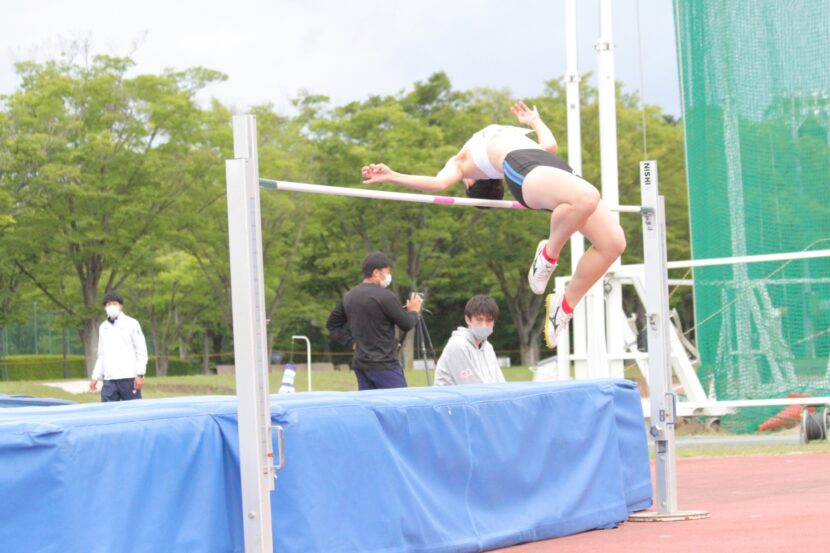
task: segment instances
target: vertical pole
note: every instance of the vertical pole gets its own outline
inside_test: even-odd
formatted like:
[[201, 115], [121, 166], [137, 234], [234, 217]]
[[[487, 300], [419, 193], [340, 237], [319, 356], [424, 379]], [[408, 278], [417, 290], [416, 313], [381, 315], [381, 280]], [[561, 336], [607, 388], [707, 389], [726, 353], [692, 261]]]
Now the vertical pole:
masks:
[[62, 326], [61, 330], [62, 344], [62, 364], [63, 376], [64, 380], [69, 378], [68, 361], [68, 349], [69, 351], [67, 330], [65, 326]]
[[33, 325], [34, 347], [34, 354], [37, 355], [39, 354], [38, 347], [38, 330], [37, 307], [37, 301], [33, 301]]
[[303, 335], [304, 336], [292, 336], [292, 340], [304, 340], [306, 344], [307, 358], [307, 367], [308, 387], [308, 391], [311, 392], [312, 390], [312, 369], [311, 346], [310, 341], [307, 337]]
[[209, 353], [209, 337], [207, 331], [204, 331], [202, 335], [202, 367], [204, 375], [210, 374]]
[[[566, 74], [567, 132], [568, 162], [576, 174], [582, 175], [581, 130], [579, 85], [580, 77], [578, 72], [577, 49], [576, 0], [566, 0], [565, 5]], [[583, 359], [587, 351], [587, 337], [586, 302], [579, 302], [574, 309], [574, 314], [570, 326], [573, 332], [574, 355]], [[577, 264], [584, 253], [584, 236], [577, 232], [572, 235], [570, 242], [571, 254], [571, 274], [575, 273]], [[575, 361], [576, 371], [581, 372], [584, 368], [585, 360]], [[568, 342], [562, 339], [557, 356], [561, 356], [563, 349], [568, 347]], [[560, 379], [563, 371], [560, 363]]]
[[233, 117], [234, 159], [226, 161], [229, 241], [232, 293], [235, 369], [238, 405], [238, 422], [244, 541], [246, 553], [270, 553], [273, 549], [270, 491], [274, 489], [274, 469], [269, 396], [268, 366], [264, 304], [264, 293], [256, 133], [255, 118], [249, 115]]
[[[603, 200], [609, 205], [619, 205], [616, 120], [615, 91], [614, 48], [612, 29], [612, 0], [600, 0], [600, 36], [596, 44], [598, 55], [598, 95], [600, 126], [601, 179]], [[616, 313], [620, 312], [622, 307], [622, 298], [621, 285], [614, 281], [605, 299], [604, 319], [607, 331], [607, 352], [622, 353], [624, 344], [621, 327], [624, 321], [616, 320]], [[615, 360], [608, 363], [608, 376], [623, 377], [624, 366], [622, 360]], [[603, 319], [592, 320], [592, 326], [598, 326]], [[611, 267], [612, 270], [621, 266], [618, 259]], [[619, 214], [613, 213], [614, 219], [619, 220]]]
[[657, 165], [655, 161], [642, 161], [640, 165], [641, 195], [643, 214], [644, 265], [646, 297], [646, 317], [648, 336], [649, 389], [650, 403], [650, 433], [654, 442], [657, 500], [658, 514], [663, 515], [677, 512], [676, 456], [674, 439], [676, 398], [672, 386], [672, 375], [670, 359], [670, 325], [668, 305], [668, 281], [666, 245], [664, 197], [658, 195]]
[[2, 334], [2, 344], [3, 346], [2, 353], [0, 353], [0, 380], [4, 381], [8, 380], [7, 368], [5, 358], [8, 354], [8, 348], [7, 329], [5, 325], [2, 327], [0, 327], [0, 334]]
[[577, 378], [590, 379], [610, 377], [607, 356], [608, 347], [605, 320], [605, 286], [604, 279], [601, 279], [591, 287], [586, 295], [585, 307], [586, 311], [586, 355], [587, 359], [582, 372]]
[[[556, 356], [557, 362], [555, 380], [569, 380], [571, 377], [571, 359], [569, 345], [569, 326], [573, 326], [573, 319], [570, 325], [566, 325], [561, 334], [558, 343]], [[555, 289], [557, 293], [564, 293], [565, 288], [568, 280], [566, 277], [555, 277]], [[584, 366], [584, 362], [580, 363], [576, 361], [575, 366], [576, 368], [575, 377], [578, 378], [580, 368]], [[575, 337], [574, 351], [577, 352], [578, 345]]]

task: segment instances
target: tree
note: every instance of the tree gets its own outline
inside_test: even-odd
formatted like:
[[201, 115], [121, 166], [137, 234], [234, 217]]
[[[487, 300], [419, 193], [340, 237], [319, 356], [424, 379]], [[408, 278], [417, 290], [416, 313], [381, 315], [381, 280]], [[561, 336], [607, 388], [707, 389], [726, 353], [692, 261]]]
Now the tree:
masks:
[[125, 293], [129, 299], [128, 309], [132, 315], [146, 322], [155, 355], [156, 376], [167, 376], [171, 346], [174, 341], [186, 341], [189, 337], [183, 334], [190, 324], [198, 318], [209, 306], [204, 291], [202, 276], [193, 258], [183, 251], [175, 250], [167, 253], [162, 253], [147, 261], [125, 289]]
[[[160, 362], [159, 373], [172, 350], [202, 349], [206, 371], [210, 352], [217, 356], [229, 349], [232, 321], [224, 160], [232, 157], [231, 110], [216, 101], [201, 109], [194, 101], [194, 93], [223, 75], [200, 68], [129, 78], [130, 60], [100, 56], [81, 64], [68, 57], [42, 64], [22, 63], [17, 68], [24, 80], [19, 90], [3, 99], [0, 120], [0, 254], [8, 261], [0, 270], [0, 315], [9, 319], [23, 289], [48, 299], [81, 331], [89, 368], [94, 360], [100, 293], [119, 286], [150, 331]], [[432, 337], [437, 347], [462, 320], [463, 305], [471, 295], [486, 293], [498, 298], [504, 313], [494, 340], [510, 351], [518, 344], [523, 364], [537, 363], [543, 322], [543, 297], [530, 293], [525, 275], [537, 242], [547, 234], [549, 215], [533, 211], [460, 209], [265, 191], [261, 195], [266, 314], [270, 345], [288, 348], [292, 332], [323, 339], [322, 323], [339, 297], [360, 280], [359, 262], [368, 251], [383, 250], [397, 261], [393, 291], [402, 297], [412, 290], [427, 292]], [[436, 73], [403, 93], [331, 107], [326, 97], [302, 92], [295, 101], [296, 115], [279, 115], [270, 104], [251, 108], [258, 120], [260, 170], [264, 178], [359, 187], [359, 167], [380, 160], [405, 173], [434, 174], [476, 130], [490, 123], [516, 124], [507, 108], [513, 100], [508, 90], [454, 90], [446, 74]], [[681, 127], [654, 106], [645, 107], [650, 156], [660, 161], [660, 185], [668, 204], [669, 256], [674, 259], [688, 257], [688, 223]], [[639, 167], [643, 119], [636, 96], [619, 93], [617, 105], [621, 203], [639, 204]], [[600, 188], [597, 97], [594, 88], [582, 86], [583, 176]], [[567, 157], [564, 81], [550, 80], [540, 96], [531, 98], [559, 138], [562, 156]], [[640, 220], [622, 216], [629, 243], [623, 262], [642, 261]], [[691, 294], [674, 294], [672, 304], [691, 302]], [[567, 246], [560, 259], [561, 268], [570, 266]], [[626, 296], [626, 308], [635, 309], [633, 297]], [[460, 186], [447, 193], [464, 194]]]
[[34, 253], [14, 259], [15, 266], [60, 310], [80, 325], [88, 372], [92, 371], [97, 347], [98, 298], [102, 290], [122, 286], [158, 246], [154, 238], [175, 216], [173, 210], [183, 193], [198, 182], [201, 169], [192, 159], [194, 134], [198, 131], [199, 111], [193, 95], [209, 83], [225, 78], [222, 74], [200, 68], [127, 78], [132, 60], [97, 55], [81, 64], [69, 57], [44, 63], [22, 62], [16, 66], [22, 80], [21, 89], [5, 98], [11, 138], [3, 145], [11, 161], [2, 178], [22, 211], [13, 251]]
[[[232, 158], [232, 143], [229, 111], [216, 102], [205, 116], [206, 133], [218, 159], [211, 161], [211, 168], [198, 189], [190, 191], [184, 200], [186, 206], [170, 241], [190, 254], [199, 268], [215, 308], [211, 310], [208, 328], [215, 355], [222, 351], [232, 322], [230, 272], [228, 252], [228, 226], [224, 166], [224, 159]], [[271, 345], [298, 313], [308, 311], [301, 284], [311, 277], [298, 268], [307, 247], [305, 230], [308, 222], [307, 212], [314, 199], [263, 190], [260, 195], [265, 297], [265, 315], [268, 322], [268, 341]], [[313, 179], [316, 150], [303, 135], [303, 117], [293, 118], [277, 115], [270, 105], [254, 107], [251, 112], [257, 117], [260, 168], [263, 176], [285, 180]]]
[[[304, 261], [305, 270], [318, 275], [313, 284], [316, 293], [330, 295], [329, 307], [358, 280], [357, 263], [368, 251], [383, 250], [397, 260], [395, 293], [414, 288], [431, 291], [430, 304], [458, 312], [469, 296], [484, 292], [499, 297], [508, 309], [524, 365], [538, 362], [539, 344], [544, 321], [543, 296], [536, 296], [527, 288], [526, 271], [538, 240], [547, 234], [549, 215], [536, 212], [504, 212], [448, 209], [337, 198], [317, 199], [308, 227], [319, 255]], [[319, 97], [306, 97], [314, 107], [306, 110], [308, 134], [318, 147], [320, 182], [342, 186], [357, 182], [357, 168], [371, 161], [383, 161], [399, 171], [432, 175], [474, 131], [490, 123], [516, 124], [507, 108], [513, 100], [508, 91], [491, 90], [453, 91], [445, 75], [438, 73], [397, 97], [374, 97], [327, 111]], [[669, 235], [678, 237], [672, 253], [680, 257], [688, 242], [681, 128], [665, 118], [658, 108], [648, 107], [645, 113], [653, 152], [661, 162], [661, 186], [669, 198]], [[639, 168], [642, 120], [636, 96], [618, 94], [620, 186], [621, 202], [639, 204]], [[584, 176], [600, 188], [597, 93], [592, 87], [583, 87]], [[568, 156], [565, 129], [565, 87], [562, 79], [549, 81], [543, 94], [527, 101], [537, 106], [560, 138], [561, 155]], [[630, 241], [623, 261], [634, 262], [642, 260], [640, 220], [632, 216], [620, 219]], [[563, 268], [569, 266], [570, 251], [566, 246], [559, 261]], [[440, 321], [439, 328], [448, 335], [455, 322]], [[627, 305], [634, 309], [635, 300], [629, 297]]]
[[[453, 269], [452, 256], [460, 251], [470, 214], [407, 204], [335, 198], [315, 202], [315, 216], [321, 222], [311, 226], [317, 250], [326, 252], [325, 256], [311, 261], [310, 270], [318, 274], [326, 274], [330, 287], [329, 311], [344, 292], [360, 281], [359, 264], [364, 255], [371, 251], [384, 251], [397, 262], [392, 291], [405, 296], [411, 289], [429, 293], [433, 286], [440, 286]], [[452, 91], [445, 76], [439, 74], [426, 83], [418, 83], [414, 92], [402, 99], [373, 97], [362, 103], [354, 102], [325, 114], [310, 126], [313, 138], [322, 152], [320, 164], [321, 182], [343, 186], [359, 182], [359, 170], [362, 165], [381, 160], [404, 172], [428, 174], [436, 172], [455, 151], [455, 145], [447, 144], [443, 128], [436, 125], [436, 113], [448, 110], [447, 104], [461, 101], [460, 95]], [[412, 360], [411, 334], [405, 346], [407, 359]]]

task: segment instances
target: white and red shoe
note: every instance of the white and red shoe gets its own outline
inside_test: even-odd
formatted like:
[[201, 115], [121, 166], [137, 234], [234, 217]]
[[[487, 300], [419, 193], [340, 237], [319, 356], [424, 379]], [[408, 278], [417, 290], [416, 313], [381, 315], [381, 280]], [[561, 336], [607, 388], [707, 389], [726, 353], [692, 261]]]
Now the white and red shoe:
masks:
[[566, 328], [573, 316], [573, 313], [566, 313], [562, 305], [563, 298], [555, 294], [549, 294], [546, 299], [546, 316], [544, 332], [546, 345], [552, 350], [556, 347], [559, 334]]
[[543, 251], [549, 240], [542, 240], [538, 244], [533, 262], [528, 273], [528, 280], [530, 287], [534, 294], [539, 295], [544, 294], [549, 280], [557, 267], [557, 264], [549, 262], [544, 256]]

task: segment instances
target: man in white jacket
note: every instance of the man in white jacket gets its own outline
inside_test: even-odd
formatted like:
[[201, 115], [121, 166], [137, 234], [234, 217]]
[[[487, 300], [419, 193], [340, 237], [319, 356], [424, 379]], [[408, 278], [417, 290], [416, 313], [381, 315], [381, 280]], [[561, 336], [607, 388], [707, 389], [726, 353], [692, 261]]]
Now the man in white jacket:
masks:
[[91, 391], [96, 391], [98, 381], [103, 380], [101, 391], [101, 402], [119, 401], [141, 399], [141, 391], [148, 358], [146, 343], [139, 322], [123, 313], [124, 298], [115, 291], [110, 291], [105, 294], [103, 302], [108, 318], [99, 326], [98, 352], [89, 387]]
[[497, 360], [493, 347], [486, 339], [492, 332], [500, 310], [495, 302], [490, 296], [478, 295], [471, 298], [465, 306], [465, 319], [467, 326], [455, 330], [444, 349], [435, 369], [435, 386], [464, 384], [505, 382], [504, 377]]

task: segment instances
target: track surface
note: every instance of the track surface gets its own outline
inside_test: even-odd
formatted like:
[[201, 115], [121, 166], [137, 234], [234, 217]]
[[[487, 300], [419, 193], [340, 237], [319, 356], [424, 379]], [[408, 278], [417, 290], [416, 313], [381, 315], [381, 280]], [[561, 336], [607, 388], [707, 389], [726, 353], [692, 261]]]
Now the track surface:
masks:
[[706, 510], [712, 515], [708, 519], [676, 522], [626, 522], [616, 529], [592, 531], [572, 536], [521, 545], [498, 550], [509, 553], [580, 553], [584, 552], [617, 553], [652, 550], [662, 553], [768, 553], [807, 551], [830, 551], [830, 453], [764, 456], [679, 459], [677, 463], [679, 509]]

